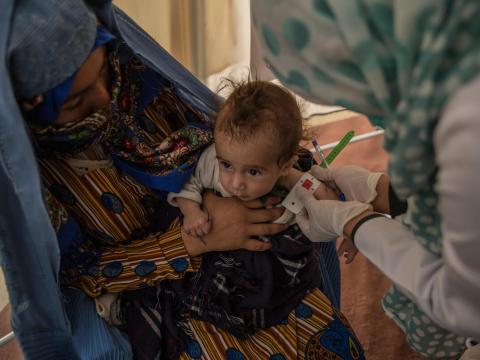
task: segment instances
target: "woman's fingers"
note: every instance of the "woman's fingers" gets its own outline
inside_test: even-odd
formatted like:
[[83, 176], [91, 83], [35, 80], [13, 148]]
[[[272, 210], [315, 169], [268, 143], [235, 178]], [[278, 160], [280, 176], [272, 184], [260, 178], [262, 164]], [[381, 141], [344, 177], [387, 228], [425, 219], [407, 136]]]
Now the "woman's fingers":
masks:
[[242, 203], [248, 208], [253, 209], [257, 209], [264, 208], [267, 206], [271, 206], [279, 204], [281, 202], [281, 198], [276, 196], [270, 196], [263, 202], [257, 199], [258, 200], [253, 200]]
[[188, 235], [192, 235], [192, 233], [190, 227], [185, 226], [185, 223], [182, 227], [186, 234]]
[[280, 224], [264, 223], [262, 224], [250, 224], [247, 229], [249, 236], [259, 236], [272, 235], [280, 232], [283, 231], [288, 228], [288, 224]]
[[206, 244], [206, 248], [193, 249], [193, 253], [203, 253], [209, 251], [222, 251], [243, 248], [255, 251], [261, 251], [269, 249], [271, 245], [258, 240], [251, 239], [256, 236], [271, 235], [280, 232], [286, 229], [287, 225], [270, 223], [282, 214], [283, 209], [263, 209], [264, 205], [259, 201], [253, 201], [246, 203], [233, 198], [221, 198], [207, 192], [204, 198], [204, 204], [211, 217], [211, 224], [208, 232], [203, 238]]
[[210, 230], [211, 226], [211, 222], [209, 221], [208, 221], [204, 223], [202, 227], [202, 230], [204, 234], [208, 234]]
[[283, 208], [273, 208], [271, 209], [250, 209], [247, 213], [247, 221], [251, 223], [258, 223], [271, 222], [275, 220], [281, 216], [284, 210]]
[[270, 249], [272, 245], [270, 243], [250, 238], [245, 241], [242, 247], [247, 250], [254, 251], [264, 251]]
[[263, 208], [266, 206], [259, 200], [258, 199], [249, 201], [243, 203], [247, 208], [252, 209], [258, 209]]
[[310, 169], [310, 173], [319, 180], [324, 181], [330, 181], [334, 180], [333, 171], [332, 173], [331, 169], [326, 169], [321, 167], [317, 165], [315, 165]]

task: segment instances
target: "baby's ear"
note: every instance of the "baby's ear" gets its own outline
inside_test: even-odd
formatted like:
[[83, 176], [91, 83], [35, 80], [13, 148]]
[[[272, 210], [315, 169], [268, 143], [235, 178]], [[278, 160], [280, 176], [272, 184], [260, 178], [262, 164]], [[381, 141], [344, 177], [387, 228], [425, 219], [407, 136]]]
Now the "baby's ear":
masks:
[[285, 162], [281, 167], [281, 176], [283, 176], [287, 175], [294, 165], [298, 160], [299, 159], [298, 155], [293, 155], [290, 159]]

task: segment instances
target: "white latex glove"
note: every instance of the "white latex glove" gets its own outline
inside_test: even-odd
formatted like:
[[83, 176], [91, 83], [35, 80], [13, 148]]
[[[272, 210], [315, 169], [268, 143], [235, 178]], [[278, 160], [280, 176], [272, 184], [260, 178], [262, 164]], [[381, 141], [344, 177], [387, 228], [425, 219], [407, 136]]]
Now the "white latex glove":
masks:
[[295, 189], [297, 198], [303, 203], [304, 208], [296, 217], [297, 224], [305, 235], [313, 242], [326, 242], [343, 235], [343, 230], [346, 223], [356, 216], [367, 210], [372, 210], [372, 206], [356, 201], [349, 201], [343, 202], [335, 200], [317, 200], [312, 193], [300, 187]]
[[376, 186], [383, 173], [377, 172], [375, 173], [358, 166], [349, 165], [335, 168], [331, 168], [325, 169], [319, 166], [313, 166], [310, 171], [317, 179], [327, 183], [331, 181], [334, 181], [338, 187], [345, 195], [347, 200], [354, 200], [365, 203], [371, 203], [377, 196]]

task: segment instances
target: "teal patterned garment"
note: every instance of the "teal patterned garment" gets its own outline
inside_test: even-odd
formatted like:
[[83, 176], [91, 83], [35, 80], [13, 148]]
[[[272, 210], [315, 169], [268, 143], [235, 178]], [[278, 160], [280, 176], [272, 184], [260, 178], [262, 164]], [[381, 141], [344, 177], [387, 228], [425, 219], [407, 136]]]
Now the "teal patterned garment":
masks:
[[[416, 240], [432, 253], [440, 257], [442, 253], [441, 217], [438, 211], [438, 195], [434, 187], [437, 168], [432, 140], [434, 129], [449, 96], [480, 72], [480, 2], [463, 0], [344, 0], [264, 0], [252, 2], [253, 28], [263, 45], [265, 60], [281, 82], [307, 99], [320, 103], [339, 105], [368, 115], [372, 122], [385, 128], [385, 147], [391, 156], [388, 169], [392, 185], [399, 196], [408, 200], [409, 208], [402, 221], [415, 234]], [[386, 311], [405, 332], [409, 343], [417, 352], [432, 358], [443, 358], [457, 355], [463, 350], [465, 339], [438, 327], [413, 303], [394, 286], [384, 297], [383, 304]]]

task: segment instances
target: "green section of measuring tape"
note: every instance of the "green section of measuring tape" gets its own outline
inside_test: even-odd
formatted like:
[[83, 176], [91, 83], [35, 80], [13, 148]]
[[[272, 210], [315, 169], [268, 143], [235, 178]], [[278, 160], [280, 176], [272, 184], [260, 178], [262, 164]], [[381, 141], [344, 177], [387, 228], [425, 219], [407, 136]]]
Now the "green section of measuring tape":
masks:
[[348, 144], [353, 137], [354, 137], [355, 132], [356, 131], [352, 130], [348, 132], [347, 132], [339, 142], [330, 152], [326, 157], [324, 162], [323, 162], [319, 165], [324, 168], [326, 167], [325, 161], [328, 165], [330, 165], [333, 161], [339, 154]]

